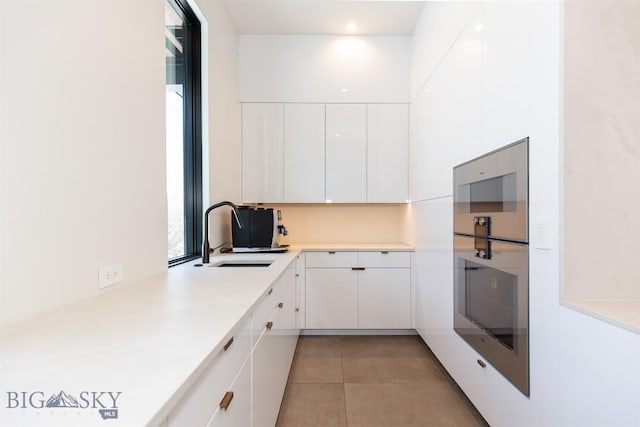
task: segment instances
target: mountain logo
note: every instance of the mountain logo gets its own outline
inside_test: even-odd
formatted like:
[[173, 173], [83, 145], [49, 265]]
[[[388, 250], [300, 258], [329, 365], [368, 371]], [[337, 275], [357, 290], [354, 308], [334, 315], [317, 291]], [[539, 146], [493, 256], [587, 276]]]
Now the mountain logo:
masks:
[[49, 408], [77, 408], [80, 406], [76, 398], [72, 396], [67, 394], [62, 390], [57, 394], [52, 394], [46, 402], [45, 406]]

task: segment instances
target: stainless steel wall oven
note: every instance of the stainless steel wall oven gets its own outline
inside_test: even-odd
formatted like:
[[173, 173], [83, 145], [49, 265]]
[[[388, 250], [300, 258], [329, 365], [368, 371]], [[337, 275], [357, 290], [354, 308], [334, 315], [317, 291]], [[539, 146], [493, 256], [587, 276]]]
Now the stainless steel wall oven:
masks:
[[517, 142], [455, 167], [454, 172], [454, 330], [521, 391], [529, 396], [529, 303], [528, 280], [528, 137]]

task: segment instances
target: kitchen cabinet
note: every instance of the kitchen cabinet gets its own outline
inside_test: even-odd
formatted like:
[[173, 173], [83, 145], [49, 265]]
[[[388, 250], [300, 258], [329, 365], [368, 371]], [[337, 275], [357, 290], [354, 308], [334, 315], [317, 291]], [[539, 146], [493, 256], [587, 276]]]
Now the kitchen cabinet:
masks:
[[283, 127], [284, 113], [284, 106], [280, 103], [242, 103], [242, 201], [247, 202], [282, 202], [284, 189], [283, 170], [284, 131]]
[[404, 203], [409, 198], [408, 191], [408, 151], [409, 113], [407, 104], [367, 104], [367, 155], [367, 191], [366, 200], [370, 203], [383, 203], [393, 202]]
[[[224, 408], [219, 405], [218, 409], [209, 423], [208, 427], [245, 427], [251, 425], [251, 362], [249, 357], [243, 365], [233, 383], [228, 389], [233, 393], [231, 400], [227, 402], [228, 406]], [[223, 399], [229, 397], [226, 393]]]
[[326, 199], [335, 202], [367, 202], [367, 112], [365, 104], [327, 104], [326, 109]]
[[284, 165], [283, 169], [284, 189], [284, 202], [325, 202], [325, 104], [284, 104]]
[[[299, 331], [296, 327], [295, 312], [295, 261], [293, 261], [268, 290], [256, 307], [244, 322], [229, 335], [225, 345], [199, 376], [192, 387], [167, 417], [167, 427], [202, 426], [233, 426], [237, 427], [258, 426], [272, 427], [276, 421], [296, 346]], [[223, 399], [230, 397], [230, 391], [234, 394], [225, 410], [221, 406]]]
[[253, 393], [254, 397], [252, 409], [252, 426], [266, 427], [275, 425], [285, 388], [297, 341], [298, 331], [295, 327], [295, 263], [292, 263], [283, 273], [274, 285], [271, 299], [265, 300], [268, 310], [257, 310], [263, 313], [271, 312], [267, 320], [260, 323], [262, 329], [253, 349], [252, 358]]
[[366, 268], [358, 273], [359, 277], [358, 300], [358, 327], [362, 329], [411, 329], [411, 305], [410, 268]]
[[325, 104], [265, 103], [242, 103], [242, 198], [244, 202], [256, 202], [315, 203], [328, 201], [346, 203], [405, 203], [408, 197], [408, 104]]
[[[195, 425], [206, 426], [219, 408], [219, 404], [227, 391], [233, 391], [234, 381], [249, 358], [251, 349], [251, 318], [249, 317], [226, 339], [225, 346], [207, 367], [177, 406], [168, 417], [168, 427], [178, 427]], [[241, 402], [246, 391], [242, 390], [239, 395]], [[236, 406], [240, 406], [235, 400]]]
[[410, 252], [366, 251], [368, 252], [310, 252], [306, 254], [306, 329], [411, 329], [411, 291]]
[[307, 268], [306, 277], [306, 328], [311, 329], [356, 329], [358, 325], [358, 279], [357, 272], [349, 268]]
[[295, 264], [295, 286], [296, 290], [295, 295], [296, 300], [295, 315], [295, 325], [296, 329], [304, 329], [306, 326], [306, 306], [305, 283], [306, 279], [305, 260], [305, 253], [303, 252], [296, 257]]

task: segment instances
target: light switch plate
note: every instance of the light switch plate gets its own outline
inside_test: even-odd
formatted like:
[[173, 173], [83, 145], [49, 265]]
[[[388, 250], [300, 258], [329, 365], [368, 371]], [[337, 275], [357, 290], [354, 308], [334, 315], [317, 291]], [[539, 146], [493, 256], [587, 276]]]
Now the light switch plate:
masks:
[[541, 216], [536, 218], [534, 225], [534, 246], [536, 249], [551, 250], [552, 240], [551, 218], [545, 216]]

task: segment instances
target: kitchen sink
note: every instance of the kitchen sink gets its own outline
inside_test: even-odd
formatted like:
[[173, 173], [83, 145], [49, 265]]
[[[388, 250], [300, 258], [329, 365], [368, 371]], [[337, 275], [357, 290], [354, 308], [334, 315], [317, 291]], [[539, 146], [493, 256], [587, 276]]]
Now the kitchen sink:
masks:
[[215, 267], [236, 267], [234, 268], [243, 267], [268, 267], [275, 261], [271, 260], [226, 260], [224, 261], [219, 261], [211, 264], [208, 266]]

